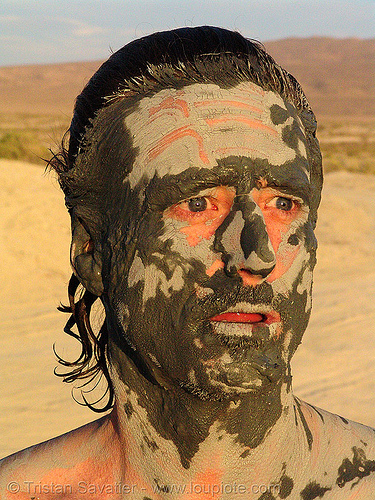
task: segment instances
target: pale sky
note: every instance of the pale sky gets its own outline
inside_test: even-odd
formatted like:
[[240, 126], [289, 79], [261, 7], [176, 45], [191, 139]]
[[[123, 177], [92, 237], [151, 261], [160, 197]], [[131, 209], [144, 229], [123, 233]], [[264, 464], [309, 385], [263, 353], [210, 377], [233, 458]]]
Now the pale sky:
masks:
[[375, 0], [1, 0], [0, 11], [0, 66], [11, 65], [106, 59], [113, 52], [133, 39], [158, 31], [184, 26], [195, 26], [206, 24], [219, 26], [240, 31], [244, 36], [262, 41], [291, 37], [307, 37], [314, 36], [375, 38]]

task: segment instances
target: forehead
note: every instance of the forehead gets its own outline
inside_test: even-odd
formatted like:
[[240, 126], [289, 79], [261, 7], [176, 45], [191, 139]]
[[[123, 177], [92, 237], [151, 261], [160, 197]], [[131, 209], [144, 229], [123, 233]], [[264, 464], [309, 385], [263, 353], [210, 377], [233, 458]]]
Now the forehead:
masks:
[[[232, 88], [222, 88], [215, 84], [193, 84], [180, 89], [165, 89], [150, 97], [145, 97], [140, 100], [136, 109], [125, 118], [125, 125], [130, 132], [137, 155], [129, 179], [133, 188], [145, 174], [151, 178], [157, 173], [160, 177], [170, 174], [176, 175], [191, 167], [213, 168], [220, 159], [239, 156], [274, 166], [285, 166], [297, 158], [306, 159], [306, 140], [303, 127], [294, 107], [272, 91], [266, 91], [251, 82], [243, 82]], [[300, 164], [309, 178], [307, 162], [303, 160]]]

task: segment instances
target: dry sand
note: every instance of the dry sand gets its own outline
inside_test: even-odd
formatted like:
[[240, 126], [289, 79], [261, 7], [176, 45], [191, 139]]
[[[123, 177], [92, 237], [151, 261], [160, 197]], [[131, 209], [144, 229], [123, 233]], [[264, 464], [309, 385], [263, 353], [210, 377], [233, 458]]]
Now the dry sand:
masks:
[[[66, 302], [66, 286], [70, 275], [68, 259], [69, 239], [69, 221], [57, 183], [51, 175], [44, 175], [43, 168], [24, 163], [0, 160], [0, 198], [1, 202], [0, 247], [2, 282], [0, 293], [0, 457], [65, 432], [96, 418], [95, 414], [74, 402], [70, 394], [71, 387], [53, 375], [53, 368], [57, 365], [51, 348], [55, 342], [59, 352], [72, 352], [73, 342], [61, 331], [67, 316], [55, 310], [60, 301]], [[295, 393], [309, 402], [352, 419], [375, 427], [375, 344], [373, 340], [375, 332], [375, 177], [340, 172], [327, 175], [317, 232], [320, 245], [315, 280], [313, 314], [302, 345], [294, 358], [293, 367]]]

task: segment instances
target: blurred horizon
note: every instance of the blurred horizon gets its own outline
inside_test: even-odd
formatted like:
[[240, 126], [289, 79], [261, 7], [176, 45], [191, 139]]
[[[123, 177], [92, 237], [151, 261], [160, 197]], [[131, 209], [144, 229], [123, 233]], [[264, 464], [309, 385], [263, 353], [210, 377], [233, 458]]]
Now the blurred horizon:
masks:
[[[103, 57], [92, 57], [76, 59], [54, 61], [36, 62], [24, 62], [12, 64], [2, 64], [0, 59], [0, 68], [4, 69], [13, 67], [42, 66], [68, 65], [71, 64], [104, 62], [107, 59], [116, 51], [114, 50], [109, 50], [107, 54]], [[294, 36], [265, 40], [260, 40], [252, 39], [261, 43], [267, 50], [267, 46], [271, 43], [284, 42], [290, 40], [317, 40], [321, 39], [334, 40], [359, 40], [357, 41], [375, 40], [375, 36], [369, 37], [341, 36], [316, 35], [314, 36]], [[123, 44], [125, 45], [139, 37], [136, 37]]]
[[156, 32], [186, 26], [213, 25], [239, 31], [246, 37], [258, 40], [263, 43], [288, 38], [308, 38], [315, 37], [371, 39], [375, 37], [375, 4], [373, 0], [281, 0], [276, 3], [271, 0], [233, 0], [230, 4], [223, 0], [207, 0], [204, 4], [196, 0], [191, 0], [187, 3], [180, 0], [140, 0], [136, 2], [129, 0], [70, 0], [63, 3], [58, 0], [2, 0], [0, 8], [0, 66], [10, 66], [90, 61], [107, 59], [110, 54], [132, 40]]

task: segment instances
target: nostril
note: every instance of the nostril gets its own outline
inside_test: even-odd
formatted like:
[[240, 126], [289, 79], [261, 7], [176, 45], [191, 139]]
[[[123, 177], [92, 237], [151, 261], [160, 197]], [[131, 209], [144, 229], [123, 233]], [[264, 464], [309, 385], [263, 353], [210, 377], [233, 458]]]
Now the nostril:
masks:
[[255, 253], [253, 253], [248, 259], [244, 260], [243, 259], [236, 262], [236, 260], [232, 258], [222, 258], [224, 265], [224, 270], [226, 275], [230, 277], [234, 277], [239, 274], [242, 276], [243, 275], [256, 277], [258, 279], [264, 279], [272, 272], [276, 265], [276, 258], [272, 263], [265, 262], [258, 257]]
[[241, 269], [237, 271], [237, 275], [241, 277], [243, 284], [249, 286], [256, 286], [263, 282], [263, 278], [259, 275], [254, 274], [249, 271], [249, 270], [245, 269]]
[[258, 276], [263, 279], [267, 277], [275, 268], [276, 264], [276, 258], [272, 259], [272, 261], [265, 261], [258, 256], [254, 251], [245, 262], [241, 262], [241, 264], [238, 268], [242, 271], [246, 272], [254, 276]]
[[254, 270], [246, 268], [240, 270], [248, 273], [254, 276], [258, 276], [262, 278], [263, 279], [267, 277], [272, 271], [274, 267], [273, 265], [273, 267], [261, 269]]
[[237, 275], [238, 271], [238, 267], [232, 262], [232, 263], [227, 261], [227, 262], [224, 263], [224, 270], [225, 274], [229, 277], [233, 277]]
[[244, 264], [240, 266], [240, 270], [246, 272], [255, 276], [259, 276], [263, 279], [265, 278], [272, 272], [276, 265], [276, 258], [271, 262], [265, 262], [257, 256], [253, 254], [248, 258]]

